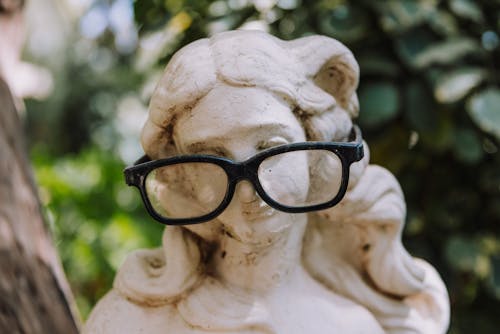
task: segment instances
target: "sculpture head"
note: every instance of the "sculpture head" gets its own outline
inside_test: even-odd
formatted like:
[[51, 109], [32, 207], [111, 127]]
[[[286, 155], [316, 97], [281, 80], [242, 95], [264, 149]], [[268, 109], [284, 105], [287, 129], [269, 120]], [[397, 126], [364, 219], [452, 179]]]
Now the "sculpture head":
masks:
[[[285, 42], [263, 33], [238, 31], [225, 33], [193, 43], [178, 52], [170, 62], [151, 100], [149, 118], [143, 132], [142, 141], [145, 152], [153, 160], [184, 154], [207, 154], [226, 157], [235, 161], [243, 161], [264, 149], [280, 145], [307, 141], [345, 141], [352, 130], [351, 117], [357, 114], [357, 99], [355, 93], [358, 77], [357, 65], [351, 53], [341, 44], [331, 39], [318, 37], [300, 39], [290, 42]], [[306, 222], [305, 215], [289, 215], [271, 208], [257, 196], [249, 183], [245, 181], [238, 184], [231, 204], [208, 226], [198, 226], [189, 228], [209, 241], [219, 232], [220, 224], [237, 239], [252, 243], [271, 242], [270, 233], [275, 235], [291, 224], [300, 226], [297, 221]], [[324, 157], [316, 158], [297, 153], [294, 157], [288, 153], [288, 169], [282, 168], [280, 176], [268, 189], [281, 196], [307, 194], [315, 180], [316, 185], [341, 179], [342, 163], [337, 159]], [[168, 191], [159, 190], [162, 194], [158, 201], [168, 201], [184, 211], [189, 210], [195, 215], [201, 210], [194, 202], [199, 201], [214, 201], [218, 203], [226, 188], [224, 172], [207, 164], [198, 164], [199, 170], [165, 170], [159, 178], [188, 182], [197, 200], [188, 200], [194, 196], [169, 196]], [[207, 191], [199, 173], [221, 177], [219, 189]], [[330, 165], [314, 175], [324, 175], [310, 180], [308, 175], [311, 165], [322, 160]], [[150, 185], [159, 189], [161, 181]]]
[[[285, 42], [261, 32], [239, 31], [225, 33], [193, 43], [182, 49], [172, 58], [151, 100], [149, 118], [142, 133], [142, 144], [147, 155], [154, 160], [185, 154], [208, 154], [225, 157], [237, 161], [243, 161], [264, 149], [285, 144], [308, 141], [345, 141], [353, 129], [351, 119], [357, 112], [357, 100], [355, 92], [358, 78], [357, 64], [349, 50], [334, 40], [319, 37], [299, 39], [291, 42]], [[249, 183], [245, 181], [238, 183], [232, 202], [211, 226], [198, 226], [189, 228], [206, 239], [213, 240], [220, 231], [220, 225], [236, 239], [253, 243], [272, 242], [272, 236], [292, 224], [299, 226], [295, 220], [306, 222], [305, 215], [289, 215], [271, 208], [257, 196]], [[218, 172], [207, 164], [198, 164], [198, 171], [190, 170], [165, 172], [155, 177], [190, 183], [193, 194], [170, 196], [168, 191], [160, 188], [158, 201], [168, 201], [183, 210], [192, 211], [194, 216], [200, 210], [194, 202], [211, 201], [220, 202], [225, 193], [224, 171], [221, 171], [220, 189], [207, 191], [199, 175]], [[288, 194], [310, 193], [311, 186], [308, 174], [312, 158], [308, 163], [297, 154], [281, 172], [281, 179], [275, 179], [271, 187], [275, 193]], [[320, 183], [342, 178], [342, 163], [330, 158], [329, 172]], [[150, 185], [159, 189], [161, 182]], [[285, 179], [294, 179], [286, 183]]]

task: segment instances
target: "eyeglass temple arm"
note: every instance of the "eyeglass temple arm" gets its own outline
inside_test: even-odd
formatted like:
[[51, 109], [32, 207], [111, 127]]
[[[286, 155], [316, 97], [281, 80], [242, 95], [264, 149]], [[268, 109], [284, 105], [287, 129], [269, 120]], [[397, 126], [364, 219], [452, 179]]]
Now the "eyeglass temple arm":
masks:
[[[138, 186], [140, 183], [140, 178], [135, 172], [134, 174], [134, 170], [129, 167], [124, 170], [125, 181], [127, 185], [132, 186]], [[146, 155], [143, 155], [141, 158], [134, 162], [133, 166], [136, 166], [142, 163], [148, 162], [152, 160]]]
[[146, 154], [144, 155], [140, 158], [134, 162], [134, 166], [143, 163], [151, 161], [151, 159]]
[[353, 125], [352, 130], [353, 135], [354, 133], [354, 145], [356, 145], [355, 160], [356, 161], [360, 161], [364, 156], [364, 148], [361, 131], [358, 125]]

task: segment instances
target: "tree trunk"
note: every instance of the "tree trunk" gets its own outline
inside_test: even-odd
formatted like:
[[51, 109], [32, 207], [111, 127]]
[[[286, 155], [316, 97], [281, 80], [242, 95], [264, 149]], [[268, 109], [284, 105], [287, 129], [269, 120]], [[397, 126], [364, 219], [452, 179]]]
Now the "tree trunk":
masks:
[[23, 129], [14, 105], [12, 96], [5, 82], [0, 77], [0, 333], [78, 333], [73, 311], [74, 309], [70, 291], [62, 270], [57, 254], [43, 220], [41, 209], [24, 145]]

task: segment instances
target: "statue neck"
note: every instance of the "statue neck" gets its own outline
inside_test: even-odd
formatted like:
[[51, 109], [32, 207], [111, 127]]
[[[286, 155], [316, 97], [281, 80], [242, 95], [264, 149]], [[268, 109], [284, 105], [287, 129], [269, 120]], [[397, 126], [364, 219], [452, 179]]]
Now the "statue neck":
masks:
[[301, 263], [302, 242], [307, 221], [307, 214], [295, 215], [293, 223], [268, 245], [263, 246], [244, 243], [226, 234], [222, 237], [219, 246], [212, 257], [212, 274], [230, 287], [264, 294], [278, 287], [286, 284], [295, 275], [300, 271], [298, 269]]

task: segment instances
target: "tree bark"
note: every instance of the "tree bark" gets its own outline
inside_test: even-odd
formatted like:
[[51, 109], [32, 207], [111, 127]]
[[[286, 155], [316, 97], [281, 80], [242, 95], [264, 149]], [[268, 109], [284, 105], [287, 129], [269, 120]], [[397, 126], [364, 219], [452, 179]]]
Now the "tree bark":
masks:
[[78, 333], [78, 327], [74, 315], [74, 303], [57, 254], [45, 225], [24, 144], [23, 131], [11, 94], [5, 82], [0, 77], [0, 333]]

